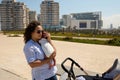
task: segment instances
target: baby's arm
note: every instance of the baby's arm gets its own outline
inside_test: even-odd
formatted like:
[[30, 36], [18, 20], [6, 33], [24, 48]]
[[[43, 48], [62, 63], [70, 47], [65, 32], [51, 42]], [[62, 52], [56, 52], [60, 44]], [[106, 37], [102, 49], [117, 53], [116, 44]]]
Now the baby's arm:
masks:
[[[55, 57], [52, 59], [51, 60], [49, 63], [49, 69], [50, 69], [54, 66], [56, 65], [56, 61]], [[52, 55], [54, 53], [53, 51]], [[53, 64], [52, 62], [53, 60]]]
[[[49, 69], [50, 69], [54, 66], [56, 65], [56, 61], [54, 57], [53, 60], [52, 59], [49, 63]], [[52, 65], [52, 60], [54, 63]]]

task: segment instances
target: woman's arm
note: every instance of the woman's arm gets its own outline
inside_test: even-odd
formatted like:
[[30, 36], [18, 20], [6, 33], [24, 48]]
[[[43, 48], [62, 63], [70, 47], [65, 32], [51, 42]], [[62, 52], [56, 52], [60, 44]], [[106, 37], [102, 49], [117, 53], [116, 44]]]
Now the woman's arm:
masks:
[[49, 58], [47, 58], [45, 59], [41, 61], [42, 60], [37, 60], [33, 62], [30, 62], [29, 64], [31, 68], [38, 67], [45, 64], [49, 63], [51, 59]]

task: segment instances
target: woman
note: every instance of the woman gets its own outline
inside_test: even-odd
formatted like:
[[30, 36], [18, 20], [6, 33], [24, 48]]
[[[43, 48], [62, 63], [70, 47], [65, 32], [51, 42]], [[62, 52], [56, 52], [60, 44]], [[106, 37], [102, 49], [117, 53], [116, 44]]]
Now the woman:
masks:
[[49, 62], [55, 58], [56, 54], [56, 50], [51, 41], [50, 34], [46, 32], [45, 35], [47, 38], [47, 39], [51, 45], [52, 45], [55, 50], [55, 53], [53, 54], [48, 58], [46, 58], [44, 53], [42, 49], [40, 44], [38, 42], [42, 37], [43, 28], [42, 27], [39, 22], [35, 21], [32, 21], [27, 27], [25, 30], [24, 37], [25, 44], [24, 49], [25, 56], [27, 60], [28, 63], [32, 69], [32, 80], [57, 80], [56, 75], [55, 75], [57, 71], [57, 70], [56, 66], [53, 66], [50, 70], [49, 67]]

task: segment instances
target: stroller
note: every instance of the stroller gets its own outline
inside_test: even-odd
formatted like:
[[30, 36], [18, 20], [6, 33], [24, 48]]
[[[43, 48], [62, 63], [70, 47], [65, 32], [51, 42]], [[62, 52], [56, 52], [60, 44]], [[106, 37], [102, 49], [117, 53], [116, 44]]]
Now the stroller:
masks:
[[[115, 79], [110, 78], [106, 78], [104, 77], [105, 75], [106, 74], [111, 72], [116, 69], [117, 66], [118, 68], [118, 64], [120, 68], [120, 65], [117, 58], [114, 62], [114, 63], [110, 69], [104, 73], [102, 74], [104, 75], [100, 76], [97, 74], [94, 76], [89, 75], [80, 65], [71, 58], [67, 57], [69, 58], [67, 58], [62, 62], [61, 66], [62, 68], [65, 72], [62, 76], [61, 74], [60, 80], [120, 80], [120, 76]], [[84, 72], [85, 75], [75, 75], [73, 68], [75, 67], [76, 66], [83, 72]], [[64, 64], [68, 61], [72, 62], [71, 63], [70, 69], [67, 69]]]

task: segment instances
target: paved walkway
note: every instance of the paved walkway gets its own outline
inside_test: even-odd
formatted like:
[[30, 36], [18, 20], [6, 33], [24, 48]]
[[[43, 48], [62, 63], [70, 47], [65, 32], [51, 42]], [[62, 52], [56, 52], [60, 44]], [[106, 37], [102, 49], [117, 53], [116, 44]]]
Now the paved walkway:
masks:
[[10, 71], [4, 69], [0, 69], [0, 80], [28, 80], [26, 79], [25, 79], [18, 75], [12, 72], [8, 72]]
[[[53, 41], [53, 42], [57, 49], [57, 54], [56, 58], [57, 62], [58, 70], [59, 73], [63, 73], [62, 69], [61, 69], [60, 65], [65, 58], [70, 57], [80, 64], [86, 71], [91, 72], [100, 73], [100, 74], [105, 71], [111, 66], [113, 62], [116, 58], [120, 58], [120, 47], [112, 46], [97, 45], [91, 44], [73, 43], [73, 42], [55, 41]], [[31, 69], [28, 65], [25, 58], [23, 51], [24, 41], [23, 42], [23, 37], [8, 37], [5, 35], [0, 34], [0, 69], [0, 80], [25, 80], [31, 80]], [[68, 67], [70, 67], [69, 62], [65, 64]], [[81, 71], [77, 69], [76, 70], [76, 71], [81, 73]]]

